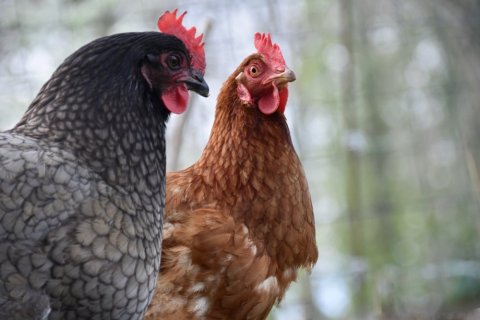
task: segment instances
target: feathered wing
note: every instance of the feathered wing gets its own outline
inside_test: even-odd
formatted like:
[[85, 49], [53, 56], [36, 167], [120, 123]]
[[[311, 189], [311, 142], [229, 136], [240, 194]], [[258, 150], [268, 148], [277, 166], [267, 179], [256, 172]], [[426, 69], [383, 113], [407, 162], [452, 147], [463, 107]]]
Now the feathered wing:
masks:
[[92, 190], [90, 172], [78, 164], [72, 154], [50, 146], [39, 141], [16, 134], [0, 133], [0, 221], [0, 240], [20, 240], [41, 241], [49, 231], [59, 226], [75, 214], [81, 202], [91, 195]]
[[146, 319], [177, 319], [181, 318], [200, 319], [208, 314], [208, 319], [224, 319], [227, 314], [229, 319], [261, 319], [266, 317], [272, 306], [282, 296], [288, 285], [297, 276], [293, 270], [281, 270], [255, 243], [245, 225], [236, 223], [229, 212], [211, 208], [202, 208], [191, 210], [172, 210], [166, 212], [160, 276], [153, 300], [155, 304], [150, 306]]
[[[86, 198], [90, 192], [88, 182], [88, 172], [80, 170], [72, 161], [64, 161], [68, 156], [60, 151], [45, 147], [38, 141], [15, 134], [0, 133], [0, 270], [0, 318], [24, 318], [41, 319], [50, 313], [50, 301], [44, 290], [47, 279], [45, 275], [49, 272], [52, 262], [47, 255], [46, 238], [49, 231], [60, 226], [74, 215], [80, 201]], [[83, 179], [87, 179], [84, 184], [79, 182]]]
[[284, 274], [262, 248], [257, 246], [253, 237], [245, 225], [234, 221], [232, 215], [216, 210], [202, 209], [192, 213], [207, 219], [206, 225], [202, 231], [197, 233], [192, 242], [192, 264], [211, 271], [211, 275], [219, 278], [212, 284], [218, 286], [218, 290], [211, 290], [210, 295], [207, 299], [210, 310], [209, 314], [213, 318], [222, 318], [228, 315], [229, 319], [261, 319], [266, 318], [273, 304], [279, 301], [288, 285], [295, 277], [294, 272]]
[[[127, 300], [130, 293], [135, 292], [144, 305], [148, 304], [147, 293], [152, 290], [155, 277], [148, 277], [138, 270], [137, 278], [139, 282], [127, 283], [128, 275], [136, 270], [129, 270], [127, 266], [136, 266], [134, 258], [128, 254], [130, 248], [126, 236], [135, 232], [128, 216], [135, 214], [135, 209], [128, 199], [99, 179], [94, 179], [94, 174], [76, 161], [72, 154], [37, 140], [10, 133], [0, 133], [0, 319], [42, 319], [48, 316], [51, 307], [61, 305], [63, 312], [68, 312], [70, 302], [78, 315], [87, 314], [100, 303], [104, 306], [112, 306]], [[137, 305], [117, 311], [126, 314], [137, 314]], [[106, 288], [115, 288], [117, 294], [101, 295]], [[79, 278], [79, 272], [83, 272], [85, 276]]]

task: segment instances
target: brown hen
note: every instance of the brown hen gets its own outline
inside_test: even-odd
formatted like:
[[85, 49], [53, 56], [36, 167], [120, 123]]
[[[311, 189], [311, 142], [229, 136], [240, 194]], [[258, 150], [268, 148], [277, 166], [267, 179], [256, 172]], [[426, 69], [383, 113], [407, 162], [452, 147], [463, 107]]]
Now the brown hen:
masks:
[[307, 183], [302, 166], [292, 144], [286, 120], [283, 114], [288, 96], [287, 83], [296, 79], [294, 73], [286, 67], [279, 46], [271, 43], [270, 36], [256, 34], [255, 42], [258, 52], [247, 57], [226, 81], [219, 95], [214, 125], [209, 141], [200, 159], [192, 166], [182, 171], [168, 174], [164, 234], [160, 275], [154, 297], [147, 313], [147, 319], [265, 319], [274, 304], [280, 301], [290, 283], [295, 280], [299, 267], [311, 268], [317, 259], [313, 211]]

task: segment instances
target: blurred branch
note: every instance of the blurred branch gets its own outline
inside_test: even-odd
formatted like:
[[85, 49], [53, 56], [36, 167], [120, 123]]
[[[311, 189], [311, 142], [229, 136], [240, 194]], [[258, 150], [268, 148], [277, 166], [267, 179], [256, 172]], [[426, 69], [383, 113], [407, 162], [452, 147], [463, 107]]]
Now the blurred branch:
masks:
[[300, 276], [301, 291], [304, 313], [306, 320], [320, 320], [325, 318], [319, 311], [316, 307], [313, 300], [313, 296], [311, 282], [311, 277], [310, 273], [305, 273]]
[[[170, 144], [172, 147], [171, 158], [168, 163], [169, 165], [168, 171], [175, 171], [179, 169], [180, 161], [180, 157], [182, 149], [184, 138], [184, 131], [190, 117], [192, 107], [196, 104], [198, 97], [197, 95], [192, 95], [190, 99], [189, 105], [183, 115], [172, 130], [173, 131], [171, 140]], [[210, 19], [205, 22], [203, 29], [203, 41], [206, 42], [212, 27], [212, 22]]]
[[480, 176], [477, 164], [471, 148], [465, 145], [464, 148], [467, 165], [470, 177], [478, 200], [480, 201]]

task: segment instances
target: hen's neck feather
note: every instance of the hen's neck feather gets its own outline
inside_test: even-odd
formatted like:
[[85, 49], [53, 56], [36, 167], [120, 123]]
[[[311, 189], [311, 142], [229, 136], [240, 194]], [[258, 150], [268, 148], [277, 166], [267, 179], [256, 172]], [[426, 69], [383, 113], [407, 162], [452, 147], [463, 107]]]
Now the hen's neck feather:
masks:
[[85, 46], [67, 58], [43, 87], [21, 120], [12, 131], [36, 138], [44, 142], [57, 144], [75, 154], [77, 159], [99, 174], [110, 184], [130, 190], [136, 186], [132, 181], [140, 180], [157, 190], [155, 179], [148, 179], [149, 175], [155, 176], [164, 175], [165, 150], [164, 133], [168, 113], [155, 96], [148, 92], [139, 70], [138, 49], [147, 38], [153, 34], [137, 34], [124, 34], [100, 39]]
[[266, 250], [271, 257], [275, 256], [278, 264], [282, 266], [303, 265], [311, 265], [316, 259], [316, 249], [314, 244], [313, 213], [310, 197], [302, 166], [293, 147], [285, 117], [280, 112], [270, 115], [265, 115], [259, 111], [257, 107], [249, 107], [242, 104], [237, 95], [234, 76], [239, 73], [234, 73], [227, 81], [219, 96], [213, 129], [208, 143], [200, 159], [190, 168], [183, 172], [194, 178], [186, 179], [192, 203], [202, 203], [226, 210], [232, 214], [235, 220], [245, 224], [253, 238], [261, 240], [257, 245], [259, 250]]
[[237, 161], [232, 162], [230, 166], [243, 166], [244, 162], [259, 158], [277, 157], [281, 154], [286, 152], [290, 155], [296, 155], [292, 143], [288, 126], [284, 115], [278, 112], [271, 115], [265, 115], [255, 106], [247, 106], [242, 103], [237, 94], [235, 77], [238, 72], [234, 72], [231, 77], [227, 80], [218, 97], [217, 106], [212, 132], [208, 143], [199, 162], [210, 162], [217, 165], [219, 151], [225, 160], [229, 159]]

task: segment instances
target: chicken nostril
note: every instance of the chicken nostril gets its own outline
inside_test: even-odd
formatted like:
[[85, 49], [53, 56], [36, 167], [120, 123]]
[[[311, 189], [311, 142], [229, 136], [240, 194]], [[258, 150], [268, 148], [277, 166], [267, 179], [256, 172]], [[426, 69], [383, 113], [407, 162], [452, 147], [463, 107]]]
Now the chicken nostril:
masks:
[[203, 82], [204, 80], [202, 75], [196, 71], [193, 71], [192, 73], [192, 77], [195, 81], [196, 80], [200, 82]]

